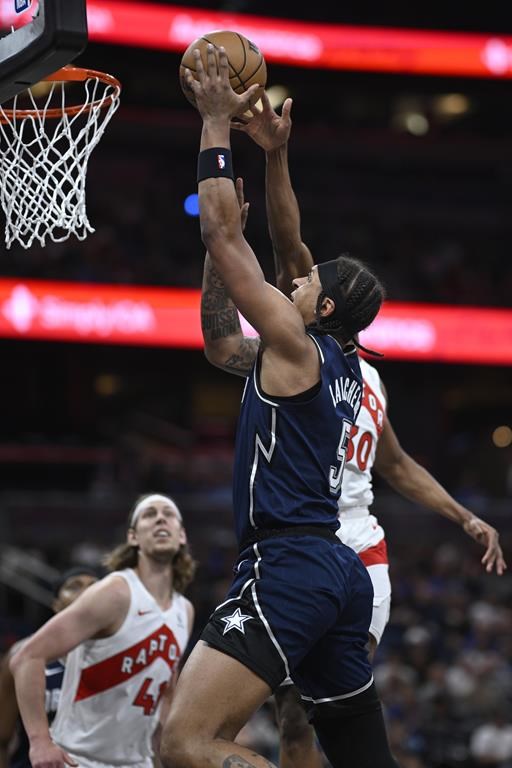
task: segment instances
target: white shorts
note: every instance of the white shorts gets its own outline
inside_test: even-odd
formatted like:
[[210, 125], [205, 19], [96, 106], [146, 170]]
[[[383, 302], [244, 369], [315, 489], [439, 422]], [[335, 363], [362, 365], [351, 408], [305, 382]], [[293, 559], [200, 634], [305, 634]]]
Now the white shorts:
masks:
[[389, 577], [389, 566], [386, 564], [373, 564], [366, 566], [374, 588], [373, 610], [369, 633], [374, 637], [378, 644], [380, 643], [384, 630], [388, 622], [390, 614], [391, 596], [391, 583]]
[[[80, 768], [119, 768], [119, 763], [115, 766], [111, 764], [107, 764], [89, 759], [82, 756], [78, 756], [68, 752], [73, 758]], [[145, 761], [132, 764], [130, 764], [123, 762], [123, 768], [154, 768], [154, 763], [152, 758], [147, 758]]]
[[345, 510], [340, 516], [340, 527], [337, 533], [338, 537], [348, 546], [355, 550], [367, 569], [373, 584], [374, 595], [372, 619], [369, 632], [379, 644], [389, 619], [391, 600], [391, 585], [389, 576], [387, 548], [384, 531], [375, 516], [371, 515], [367, 507], [355, 507]]

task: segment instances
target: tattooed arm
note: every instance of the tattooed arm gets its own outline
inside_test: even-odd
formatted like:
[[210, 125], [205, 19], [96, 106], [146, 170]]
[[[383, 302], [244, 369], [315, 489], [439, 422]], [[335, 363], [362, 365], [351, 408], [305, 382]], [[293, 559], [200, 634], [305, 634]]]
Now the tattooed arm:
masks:
[[220, 275], [212, 265], [208, 253], [205, 258], [201, 304], [201, 321], [203, 336], [205, 344], [205, 354], [209, 362], [226, 371], [241, 376], [248, 376], [258, 352], [260, 342], [260, 338], [248, 338], [243, 336], [237, 309], [227, 294]]
[[[201, 322], [206, 358], [214, 365], [236, 375], [248, 376], [258, 353], [260, 339], [244, 337], [241, 327], [237, 308], [227, 294], [225, 286], [219, 273], [212, 264], [209, 254], [207, 252], [204, 267], [201, 300]], [[244, 202], [242, 178], [236, 180], [236, 189], [241, 211], [242, 230], [246, 222], [249, 204]]]

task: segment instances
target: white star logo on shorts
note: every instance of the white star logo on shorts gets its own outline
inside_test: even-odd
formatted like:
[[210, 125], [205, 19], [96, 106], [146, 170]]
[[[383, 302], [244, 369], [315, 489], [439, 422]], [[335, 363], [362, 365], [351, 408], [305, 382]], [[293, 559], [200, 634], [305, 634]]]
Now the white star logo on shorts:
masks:
[[220, 619], [226, 624], [223, 634], [224, 636], [229, 630], [236, 629], [245, 635], [245, 631], [244, 624], [247, 621], [252, 619], [253, 617], [249, 615], [245, 615], [241, 613], [240, 608], [236, 608], [236, 610], [229, 616]]

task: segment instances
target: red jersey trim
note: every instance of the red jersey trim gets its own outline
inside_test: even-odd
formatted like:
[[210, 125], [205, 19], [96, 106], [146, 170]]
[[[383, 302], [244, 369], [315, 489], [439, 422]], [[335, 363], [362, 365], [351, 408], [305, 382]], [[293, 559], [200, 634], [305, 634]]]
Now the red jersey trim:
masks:
[[382, 539], [378, 544], [365, 550], [359, 552], [359, 556], [364, 565], [367, 567], [371, 565], [382, 564], [388, 564], [388, 560], [387, 545], [385, 539]]
[[[363, 381], [363, 392], [362, 407], [366, 408], [367, 411], [374, 423], [377, 431], [377, 435], [380, 436], [384, 426], [385, 407], [384, 407], [380, 398], [374, 391], [365, 378]], [[373, 401], [369, 398], [374, 398], [374, 403]]]
[[138, 643], [102, 661], [92, 665], [82, 670], [74, 701], [79, 701], [103, 692], [129, 679], [150, 665], [158, 658], [163, 659], [168, 665], [171, 671], [180, 658], [181, 652], [179, 645], [172, 631], [165, 625], [163, 625]]

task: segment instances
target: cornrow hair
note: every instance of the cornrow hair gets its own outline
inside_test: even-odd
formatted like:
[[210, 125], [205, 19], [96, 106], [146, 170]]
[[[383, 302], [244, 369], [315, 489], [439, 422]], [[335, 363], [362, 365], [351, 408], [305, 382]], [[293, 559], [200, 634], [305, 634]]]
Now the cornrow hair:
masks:
[[363, 262], [345, 253], [339, 256], [337, 260], [337, 277], [344, 301], [344, 306], [336, 311], [333, 316], [321, 317], [320, 310], [324, 299], [327, 295], [325, 291], [321, 291], [318, 297], [316, 309], [317, 321], [316, 330], [328, 333], [332, 332], [340, 335], [344, 342], [348, 342], [360, 331], [369, 326], [378, 313], [385, 294], [384, 288], [378, 279], [366, 266]]

